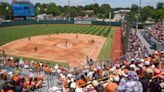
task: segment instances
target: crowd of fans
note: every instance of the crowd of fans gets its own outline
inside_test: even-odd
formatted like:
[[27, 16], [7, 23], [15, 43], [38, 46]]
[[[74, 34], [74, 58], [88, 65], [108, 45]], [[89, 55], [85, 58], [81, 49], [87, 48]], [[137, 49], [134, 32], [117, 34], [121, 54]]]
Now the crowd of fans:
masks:
[[[87, 64], [82, 68], [78, 68], [73, 69], [67, 68], [57, 64], [53, 66], [53, 65], [45, 63], [31, 61], [20, 59], [16, 59], [12, 57], [8, 57], [4, 56], [0, 57], [0, 92], [29, 92], [33, 91], [34, 92], [43, 87], [49, 85], [45, 85], [46, 77], [43, 75], [51, 75], [55, 77], [50, 80], [57, 80], [53, 87], [48, 87], [48, 92], [161, 92], [164, 87], [164, 74], [162, 69], [164, 66], [164, 51], [162, 50], [156, 51], [152, 54], [148, 54], [147, 48], [143, 45], [141, 41], [135, 32], [131, 31], [129, 34], [128, 52], [140, 52], [145, 54], [138, 54], [134, 57], [129, 57], [123, 60], [119, 60], [122, 62], [116, 63], [101, 64], [97, 65], [95, 61], [90, 62], [91, 59], [86, 58]], [[163, 35], [163, 24], [158, 24], [148, 30], [154, 37], [158, 38], [160, 29]], [[30, 74], [25, 73], [24, 70], [28, 71]], [[150, 31], [155, 30], [157, 31]], [[161, 40], [161, 35], [160, 38]]]
[[154, 25], [148, 28], [148, 31], [152, 37], [153, 37], [158, 41], [164, 41], [164, 23], [162, 22], [158, 22], [160, 23], [157, 23]]
[[141, 41], [137, 35], [136, 32], [132, 31], [130, 32], [129, 33], [128, 46], [128, 50], [129, 54], [131, 52], [136, 52], [136, 51], [138, 52], [143, 51], [141, 52], [146, 52], [147, 53], [148, 52], [147, 48], [143, 45]]
[[1, 57], [0, 68], [1, 68], [0, 71], [0, 92], [29, 92], [34, 91], [34, 90], [42, 87], [43, 82], [43, 78], [42, 74], [38, 71], [37, 75], [33, 76], [35, 75], [31, 72], [29, 75], [25, 75], [22, 70], [22, 68], [28, 69], [27, 68], [31, 69], [28, 71], [32, 71], [36, 69], [38, 69], [36, 70], [40, 69], [40, 67], [37, 63], [29, 62], [23, 62], [21, 58], [18, 62], [16, 59], [15, 61], [13, 57], [6, 57], [8, 58]]
[[[58, 88], [55, 84], [51, 89], [50, 87], [49, 92], [62, 92], [61, 90], [64, 90], [64, 92], [161, 92], [161, 90], [164, 86], [162, 83], [164, 79], [163, 73], [162, 70], [164, 58], [164, 51], [157, 51], [150, 55], [145, 55], [144, 57], [134, 58], [130, 59], [132, 60], [124, 60], [122, 63], [114, 64], [98, 65], [98, 66], [94, 64], [90, 65], [86, 65], [87, 67], [83, 69], [80, 69], [70, 70], [67, 68], [57, 65], [57, 64], [53, 66], [48, 64], [38, 63], [31, 61], [16, 60], [11, 57], [5, 57], [7, 58], [2, 57], [0, 60], [1, 61], [0, 66], [1, 67], [0, 72], [0, 90], [3, 92], [29, 92], [34, 91], [39, 88], [42, 88], [45, 79], [40, 72], [44, 72], [45, 74], [50, 75], [56, 76], [56, 77], [58, 81], [57, 85], [63, 85], [62, 88]], [[35, 76], [33, 72], [30, 72], [30, 74], [26, 75], [22, 72], [22, 69], [25, 69], [29, 71], [37, 71], [37, 76], [36, 74]], [[5, 70], [3, 67], [13, 68], [14, 70], [15, 71]]]

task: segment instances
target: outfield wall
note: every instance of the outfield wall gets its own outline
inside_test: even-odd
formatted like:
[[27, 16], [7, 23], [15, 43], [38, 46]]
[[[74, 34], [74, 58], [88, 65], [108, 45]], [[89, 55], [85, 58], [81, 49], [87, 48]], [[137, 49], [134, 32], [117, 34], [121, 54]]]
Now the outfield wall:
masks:
[[[25, 20], [23, 21], [19, 21], [5, 22], [0, 22], [0, 27], [15, 26], [25, 25], [40, 24], [77, 24], [76, 21], [72, 20], [68, 21], [70, 20]], [[121, 26], [121, 22], [111, 22], [111, 23], [103, 21], [90, 21], [91, 23], [89, 24], [98, 25], [104, 25], [109, 26], [107, 25], [111, 24], [111, 26]], [[85, 24], [83, 20], [81, 23], [84, 24]]]

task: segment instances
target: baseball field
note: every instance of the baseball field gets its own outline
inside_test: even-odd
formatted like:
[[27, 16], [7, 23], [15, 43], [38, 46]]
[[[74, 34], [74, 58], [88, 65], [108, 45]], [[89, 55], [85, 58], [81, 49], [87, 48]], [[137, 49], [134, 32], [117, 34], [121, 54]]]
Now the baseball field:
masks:
[[0, 51], [4, 50], [6, 55], [7, 54], [16, 57], [21, 57], [26, 59], [48, 63], [53, 63], [51, 64], [57, 63], [65, 65], [77, 66], [80, 65], [85, 64], [85, 60], [86, 56], [89, 56], [96, 60], [97, 59], [109, 59], [112, 51], [113, 44], [113, 40], [115, 36], [115, 32], [116, 28], [114, 27], [105, 26], [91, 25], [82, 25], [58, 24], [54, 25], [48, 24], [44, 24], [46, 25], [28, 25], [24, 26], [6, 27], [0, 28]]

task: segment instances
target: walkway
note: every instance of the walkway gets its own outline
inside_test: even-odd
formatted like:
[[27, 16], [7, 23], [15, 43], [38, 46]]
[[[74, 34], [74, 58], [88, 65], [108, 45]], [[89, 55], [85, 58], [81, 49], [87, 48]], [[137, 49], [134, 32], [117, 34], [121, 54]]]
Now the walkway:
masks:
[[143, 45], [146, 46], [147, 50], [148, 48], [149, 53], [152, 53], [156, 50], [150, 49], [150, 45], [141, 34], [142, 31], [144, 31], [144, 29], [138, 29], [136, 34], [137, 34]]

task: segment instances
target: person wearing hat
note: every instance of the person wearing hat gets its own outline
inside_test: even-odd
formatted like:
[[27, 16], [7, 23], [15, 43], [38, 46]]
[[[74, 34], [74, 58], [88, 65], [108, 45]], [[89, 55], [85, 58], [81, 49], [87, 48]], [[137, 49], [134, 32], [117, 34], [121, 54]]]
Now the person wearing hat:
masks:
[[155, 51], [153, 54], [155, 58], [155, 59], [159, 59], [160, 57], [160, 55], [158, 51]]
[[164, 57], [164, 50], [160, 51], [160, 56], [163, 57]]
[[79, 88], [82, 87], [86, 86], [87, 82], [86, 77], [85, 79], [84, 75], [81, 75], [81, 79], [76, 81], [76, 84]]
[[77, 87], [75, 90], [75, 92], [84, 92], [82, 88]]
[[150, 74], [151, 72], [151, 76], [154, 76], [154, 73], [152, 68], [151, 65], [150, 61], [146, 61], [144, 62], [145, 68], [145, 73], [149, 73]]
[[124, 84], [126, 85], [119, 85], [119, 87], [114, 91], [117, 92], [143, 92], [143, 88], [141, 82], [140, 83], [139, 78], [136, 72], [129, 71], [128, 74], [128, 79], [126, 83]]
[[14, 87], [11, 82], [6, 82], [6, 84], [5, 84], [3, 89], [5, 89], [1, 92], [5, 91], [3, 92], [14, 92]]
[[129, 64], [128, 60], [124, 60], [126, 61], [123, 61], [123, 65], [128, 66]]
[[118, 76], [118, 74], [121, 75], [121, 70], [122, 72], [120, 64], [116, 64], [116, 68], [115, 72]]
[[19, 79], [19, 75], [17, 74], [15, 74], [13, 78], [14, 82], [17, 82]]
[[138, 74], [140, 79], [146, 78], [145, 77], [145, 72], [143, 68], [144, 68], [144, 66], [142, 62], [138, 64], [137, 63], [138, 70], [136, 70], [137, 74]]
[[70, 92], [75, 92], [76, 86], [75, 80], [72, 78], [71, 79], [70, 88]]
[[113, 75], [115, 76], [111, 76], [113, 81], [109, 82], [106, 86], [105, 88], [105, 92], [115, 92], [115, 90], [118, 86], [120, 80], [119, 76], [117, 76]]
[[151, 80], [149, 87], [150, 85], [150, 92], [164, 92], [162, 90], [162, 86], [160, 84], [160, 78], [156, 77], [157, 78], [153, 78], [152, 81]]
[[122, 72], [122, 78], [120, 80], [121, 85], [124, 85], [126, 82], [128, 78], [128, 74], [129, 70], [128, 69], [124, 69]]
[[103, 92], [104, 90], [103, 86], [100, 84], [99, 83], [97, 80], [93, 80], [92, 83], [93, 86], [97, 92]]

